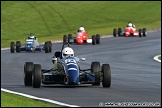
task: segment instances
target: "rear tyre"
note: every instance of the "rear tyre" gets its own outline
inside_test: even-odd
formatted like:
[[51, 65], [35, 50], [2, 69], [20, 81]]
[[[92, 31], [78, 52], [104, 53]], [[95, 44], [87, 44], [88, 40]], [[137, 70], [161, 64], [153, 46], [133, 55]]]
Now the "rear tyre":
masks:
[[121, 36], [122, 30], [121, 28], [118, 28], [118, 36]]
[[10, 52], [13, 53], [14, 53], [15, 49], [14, 48], [15, 44], [16, 43], [12, 42], [10, 44]]
[[25, 86], [32, 86], [32, 77], [33, 67], [33, 65], [34, 67], [33, 62], [26, 62], [24, 66], [24, 82]]
[[21, 43], [22, 42], [18, 41], [16, 43], [16, 52], [20, 52]]
[[45, 42], [44, 46], [45, 52], [46, 53], [47, 53], [50, 51], [49, 47], [50, 49], [49, 45], [50, 47], [49, 42]]
[[39, 64], [34, 64], [34, 67], [32, 77], [32, 84], [33, 88], [40, 88], [41, 84], [41, 65]]
[[116, 37], [117, 35], [117, 30], [115, 29], [113, 29], [113, 36]]
[[147, 33], [146, 28], [143, 28], [143, 37], [146, 37]]
[[95, 74], [95, 82], [91, 84], [94, 85], [100, 85], [100, 63], [98, 62], [92, 62], [91, 65], [91, 72]]
[[92, 35], [92, 45], [95, 45], [96, 43], [96, 39], [95, 35]]
[[142, 37], [142, 29], [139, 29], [139, 37]]
[[52, 50], [52, 42], [50, 41], [48, 41], [49, 47], [49, 52], [53, 51]]
[[100, 44], [100, 35], [98, 34], [96, 34], [96, 44]]
[[72, 36], [72, 34], [68, 34], [68, 43], [71, 44], [73, 43], [69, 41], [72, 39], [73, 39]]
[[63, 37], [63, 43], [66, 43], [67, 41], [67, 36], [65, 34]]
[[102, 84], [103, 87], [110, 87], [111, 85], [111, 74], [110, 65], [108, 64], [103, 64], [102, 67], [102, 71], [103, 75]]

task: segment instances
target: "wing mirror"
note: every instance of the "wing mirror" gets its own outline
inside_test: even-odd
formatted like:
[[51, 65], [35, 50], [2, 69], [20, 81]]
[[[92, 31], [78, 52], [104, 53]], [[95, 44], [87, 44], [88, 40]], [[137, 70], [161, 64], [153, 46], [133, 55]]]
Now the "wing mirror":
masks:
[[86, 58], [82, 58], [79, 60], [84, 61], [86, 60]]

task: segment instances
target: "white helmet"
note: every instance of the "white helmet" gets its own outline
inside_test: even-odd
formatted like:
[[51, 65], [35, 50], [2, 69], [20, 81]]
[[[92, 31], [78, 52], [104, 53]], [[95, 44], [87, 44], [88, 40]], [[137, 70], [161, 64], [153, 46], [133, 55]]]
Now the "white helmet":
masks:
[[63, 49], [62, 52], [62, 57], [69, 56], [74, 56], [74, 52], [72, 48], [68, 47], [67, 47]]
[[79, 30], [84, 31], [85, 30], [84, 27], [80, 27]]
[[128, 27], [132, 27], [132, 23], [130, 23], [129, 22]]

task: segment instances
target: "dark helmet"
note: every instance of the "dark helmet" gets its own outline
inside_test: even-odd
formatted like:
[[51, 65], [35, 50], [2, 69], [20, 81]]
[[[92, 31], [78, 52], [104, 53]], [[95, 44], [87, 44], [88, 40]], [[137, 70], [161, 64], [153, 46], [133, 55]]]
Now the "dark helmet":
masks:
[[30, 36], [34, 36], [34, 34], [32, 33], [30, 33]]

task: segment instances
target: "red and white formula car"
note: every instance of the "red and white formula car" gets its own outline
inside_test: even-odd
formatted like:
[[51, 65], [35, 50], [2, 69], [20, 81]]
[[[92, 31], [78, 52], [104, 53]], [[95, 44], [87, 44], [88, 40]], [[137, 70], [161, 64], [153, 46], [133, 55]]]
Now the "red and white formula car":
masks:
[[141, 36], [146, 37], [147, 33], [146, 28], [141, 29], [137, 30], [136, 30], [132, 27], [126, 27], [124, 31], [123, 32], [121, 28], [118, 28], [118, 31], [117, 29], [113, 29], [113, 35], [115, 38], [118, 34], [118, 36], [123, 36], [127, 37], [134, 36], [143, 37]]
[[72, 34], [68, 34], [68, 36], [66, 35], [63, 36], [63, 41], [64, 43], [67, 42], [71, 44], [74, 43], [79, 44], [84, 44], [89, 43], [93, 44], [91, 45], [100, 44], [100, 35], [98, 34], [94, 35], [93, 34], [91, 38], [89, 38], [87, 33], [85, 32], [77, 32], [76, 35], [76, 37], [73, 37]]

